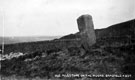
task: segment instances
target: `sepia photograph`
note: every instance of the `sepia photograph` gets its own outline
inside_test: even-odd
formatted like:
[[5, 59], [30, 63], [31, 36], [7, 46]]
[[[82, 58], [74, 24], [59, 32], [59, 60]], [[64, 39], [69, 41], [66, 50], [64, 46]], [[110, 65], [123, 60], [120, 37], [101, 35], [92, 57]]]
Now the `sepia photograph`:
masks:
[[0, 80], [135, 80], [135, 0], [0, 0]]

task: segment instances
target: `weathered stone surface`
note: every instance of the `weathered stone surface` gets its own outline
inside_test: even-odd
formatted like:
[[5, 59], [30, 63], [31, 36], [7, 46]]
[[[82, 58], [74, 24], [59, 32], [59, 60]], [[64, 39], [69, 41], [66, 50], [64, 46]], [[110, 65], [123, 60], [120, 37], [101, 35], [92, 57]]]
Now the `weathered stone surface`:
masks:
[[92, 17], [93, 16], [87, 14], [85, 15], [80, 16], [77, 20], [79, 31], [80, 31], [81, 39], [82, 44], [85, 49], [89, 50], [92, 45], [96, 43], [96, 38], [94, 28]]

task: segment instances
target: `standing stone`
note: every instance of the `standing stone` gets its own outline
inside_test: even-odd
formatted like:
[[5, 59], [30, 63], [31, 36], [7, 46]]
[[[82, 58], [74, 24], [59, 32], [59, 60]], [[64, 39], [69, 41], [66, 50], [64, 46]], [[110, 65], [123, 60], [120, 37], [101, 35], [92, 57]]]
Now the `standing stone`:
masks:
[[96, 38], [94, 28], [92, 17], [91, 15], [84, 15], [80, 16], [77, 20], [79, 30], [80, 36], [81, 34], [81, 38], [82, 46], [87, 50], [89, 50], [92, 45], [96, 43]]

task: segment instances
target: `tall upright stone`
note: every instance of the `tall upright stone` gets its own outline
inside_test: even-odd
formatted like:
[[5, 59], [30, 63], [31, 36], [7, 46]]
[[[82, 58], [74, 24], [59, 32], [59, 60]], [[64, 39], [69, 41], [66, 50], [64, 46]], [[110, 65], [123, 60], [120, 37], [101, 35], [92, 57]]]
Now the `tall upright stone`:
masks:
[[92, 45], [96, 43], [96, 38], [94, 28], [92, 17], [93, 16], [87, 14], [85, 15], [80, 16], [77, 20], [79, 31], [79, 32], [81, 36], [81, 42], [83, 47], [87, 50], [89, 50]]

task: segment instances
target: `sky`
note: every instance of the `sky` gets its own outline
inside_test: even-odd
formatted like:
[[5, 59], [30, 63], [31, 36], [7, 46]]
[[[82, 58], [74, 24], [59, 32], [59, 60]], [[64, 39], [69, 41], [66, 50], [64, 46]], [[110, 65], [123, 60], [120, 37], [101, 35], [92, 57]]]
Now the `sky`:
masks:
[[135, 0], [0, 0], [0, 36], [52, 36], [65, 35], [78, 32], [78, 28], [76, 20], [78, 17], [84, 14], [88, 14], [92, 15], [94, 24], [94, 28], [97, 29], [105, 28], [114, 24], [115, 24], [133, 19], [135, 19]]

